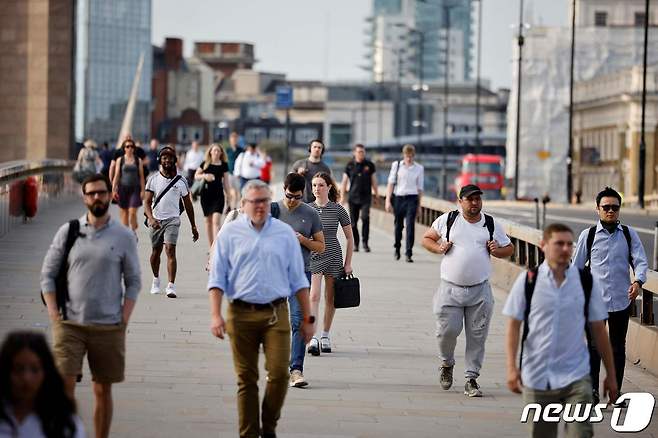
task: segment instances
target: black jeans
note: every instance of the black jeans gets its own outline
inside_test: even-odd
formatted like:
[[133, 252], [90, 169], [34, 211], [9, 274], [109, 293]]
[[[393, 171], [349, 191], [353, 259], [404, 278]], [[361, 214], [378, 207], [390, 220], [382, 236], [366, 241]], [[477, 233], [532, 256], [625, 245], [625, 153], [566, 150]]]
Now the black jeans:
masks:
[[415, 221], [418, 204], [418, 195], [409, 195], [405, 196], [396, 196], [395, 199], [394, 209], [395, 225], [395, 242], [394, 246], [397, 252], [401, 249], [402, 232], [406, 224], [406, 248], [405, 255], [412, 256], [412, 249], [414, 244], [415, 232]]
[[358, 247], [360, 242], [359, 238], [358, 223], [359, 218], [362, 212], [361, 221], [362, 219], [362, 241], [364, 245], [368, 245], [369, 235], [370, 213], [370, 202], [361, 204], [356, 204], [349, 201], [349, 210], [354, 242], [355, 246]]
[[[630, 315], [631, 303], [627, 308], [620, 311], [612, 312], [608, 313], [609, 317], [607, 321], [609, 325], [609, 335], [612, 348], [618, 388], [621, 390], [624, 373], [626, 357], [626, 339]], [[592, 387], [598, 391], [599, 387], [599, 381], [601, 357], [593, 344], [589, 330], [586, 330], [590, 354], [590, 373], [592, 381]]]

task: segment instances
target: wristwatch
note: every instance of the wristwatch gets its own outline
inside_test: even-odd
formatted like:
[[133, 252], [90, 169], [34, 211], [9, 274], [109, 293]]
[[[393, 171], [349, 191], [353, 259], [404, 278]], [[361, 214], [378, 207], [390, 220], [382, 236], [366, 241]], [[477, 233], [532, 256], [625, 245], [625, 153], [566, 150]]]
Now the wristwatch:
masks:
[[308, 316], [304, 317], [304, 322], [307, 323], [314, 324], [316, 320], [315, 316], [313, 315]]
[[636, 283], [641, 287], [643, 286], [643, 282], [639, 280], [635, 280], [634, 283]]

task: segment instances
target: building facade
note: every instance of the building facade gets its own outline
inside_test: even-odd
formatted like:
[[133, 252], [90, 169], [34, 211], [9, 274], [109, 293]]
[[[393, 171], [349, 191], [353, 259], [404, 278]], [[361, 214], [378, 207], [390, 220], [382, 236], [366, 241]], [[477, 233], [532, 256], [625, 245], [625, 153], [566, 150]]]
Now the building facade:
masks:
[[151, 39], [151, 0], [118, 0], [109, 2], [102, 0], [77, 0], [78, 10], [76, 27], [77, 35], [76, 66], [76, 104], [75, 135], [78, 142], [88, 137], [100, 142], [106, 141], [113, 143], [117, 141], [140, 57], [144, 56], [144, 63], [140, 78], [131, 134], [138, 141], [147, 142], [150, 136], [152, 56]]

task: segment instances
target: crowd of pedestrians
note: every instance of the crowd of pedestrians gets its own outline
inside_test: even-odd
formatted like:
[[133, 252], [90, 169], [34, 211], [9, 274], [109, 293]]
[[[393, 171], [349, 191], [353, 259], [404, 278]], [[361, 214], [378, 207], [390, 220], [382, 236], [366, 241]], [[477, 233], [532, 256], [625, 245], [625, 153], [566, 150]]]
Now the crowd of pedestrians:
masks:
[[[14, 436], [84, 436], [84, 429], [76, 412], [74, 393], [85, 355], [92, 375], [94, 398], [94, 426], [97, 437], [108, 437], [113, 414], [112, 385], [124, 381], [126, 330], [142, 284], [136, 247], [137, 210], [144, 201], [144, 214], [151, 238], [151, 294], [161, 293], [160, 262], [163, 249], [167, 259], [167, 297], [178, 298], [176, 249], [183, 211], [187, 214], [194, 242], [200, 237], [195, 222], [192, 193], [197, 186], [209, 243], [208, 283], [212, 335], [220, 339], [229, 337], [238, 389], [239, 436], [244, 437], [274, 437], [288, 388], [308, 387], [304, 372], [305, 354], [316, 356], [333, 352], [330, 331], [335, 317], [334, 296], [336, 280], [351, 274], [353, 251], [370, 252], [370, 207], [378, 201], [376, 170], [363, 145], [355, 144], [352, 159], [346, 164], [339, 187], [323, 157], [325, 146], [319, 139], [309, 142], [308, 157], [294, 162], [283, 181], [283, 199], [272, 200], [270, 157], [253, 143], [241, 148], [238, 133], [231, 133], [227, 146], [212, 144], [204, 150], [194, 141], [181, 163], [176, 148], [151, 142], [146, 152], [127, 135], [114, 153], [108, 169], [90, 141], [80, 153], [78, 169], [91, 169], [81, 183], [86, 214], [59, 227], [43, 263], [41, 285], [52, 328], [52, 357], [43, 337], [28, 333], [10, 334], [0, 352], [1, 377], [0, 434], [8, 430]], [[616, 400], [624, 375], [625, 345], [631, 306], [646, 279], [647, 259], [636, 231], [619, 222], [621, 195], [607, 187], [595, 199], [600, 222], [581, 233], [574, 253], [574, 233], [566, 225], [552, 224], [545, 228], [540, 246], [546, 259], [537, 267], [518, 275], [502, 312], [508, 319], [506, 336], [507, 384], [512, 392], [523, 392], [524, 402], [541, 404], [599, 402], [599, 371], [601, 358], [606, 368], [602, 394]], [[438, 216], [422, 237], [422, 247], [441, 256], [440, 281], [432, 301], [438, 347], [438, 383], [444, 391], [452, 388], [457, 338], [465, 331], [464, 395], [472, 398], [485, 395], [477, 380], [482, 371], [490, 323], [494, 315], [491, 257], [508, 258], [515, 249], [501, 222], [483, 212], [483, 192], [477, 185], [465, 185], [458, 194], [458, 208]], [[394, 214], [394, 259], [401, 258], [403, 230], [406, 226], [405, 259], [412, 262], [416, 222], [424, 190], [424, 167], [415, 161], [415, 146], [408, 144], [402, 148], [402, 159], [392, 163], [387, 180], [385, 210]], [[557, 424], [540, 421], [531, 425], [531, 436], [557, 436]], [[266, 387], [262, 405], [258, 397], [259, 349], [265, 353]], [[568, 436], [592, 436], [591, 423], [568, 424]], [[44, 398], [58, 403], [57, 418], [41, 408]], [[121, 224], [108, 214], [111, 201], [118, 202]], [[317, 322], [324, 283], [324, 310], [321, 331]], [[61, 300], [62, 268], [68, 299]], [[346, 244], [344, 251], [337, 234], [340, 227]], [[26, 373], [26, 366], [39, 372]]]

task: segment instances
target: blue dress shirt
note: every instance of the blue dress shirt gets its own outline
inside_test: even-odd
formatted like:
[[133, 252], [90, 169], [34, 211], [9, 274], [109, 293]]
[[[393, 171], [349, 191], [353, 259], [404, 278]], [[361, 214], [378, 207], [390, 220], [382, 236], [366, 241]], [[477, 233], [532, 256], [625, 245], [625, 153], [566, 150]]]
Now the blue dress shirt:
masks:
[[[539, 268], [529, 315], [529, 333], [525, 343], [523, 355], [522, 380], [524, 386], [535, 390], [560, 389], [588, 375], [590, 371], [588, 350], [585, 335], [584, 295], [578, 270], [572, 265], [565, 271], [566, 278], [558, 288], [549, 265], [545, 261]], [[525, 296], [525, 284], [526, 272], [522, 272], [516, 280], [504, 306], [503, 314], [517, 320], [523, 321], [526, 303]], [[594, 277], [588, 316], [590, 322], [603, 320], [608, 317], [597, 280]]]
[[[619, 224], [613, 233], [609, 233], [598, 221], [591, 253], [591, 271], [594, 278], [598, 279], [602, 289], [603, 298], [609, 312], [614, 312], [626, 309], [630, 303], [627, 292], [631, 282], [630, 278], [627, 241]], [[648, 261], [642, 243], [636, 231], [629, 227], [631, 238], [631, 253], [634, 265], [635, 279], [645, 283], [647, 278]], [[589, 229], [585, 229], [580, 235], [578, 241], [573, 262], [580, 269], [584, 268], [587, 258], [587, 237]]]
[[229, 300], [239, 299], [246, 302], [257, 304], [265, 304], [283, 297], [287, 298], [304, 288], [309, 288], [309, 283], [304, 271], [304, 264], [299, 242], [290, 226], [270, 216], [260, 231], [255, 228], [247, 215], [242, 215], [237, 219], [224, 225], [217, 237], [211, 262], [207, 289], [220, 288]]

